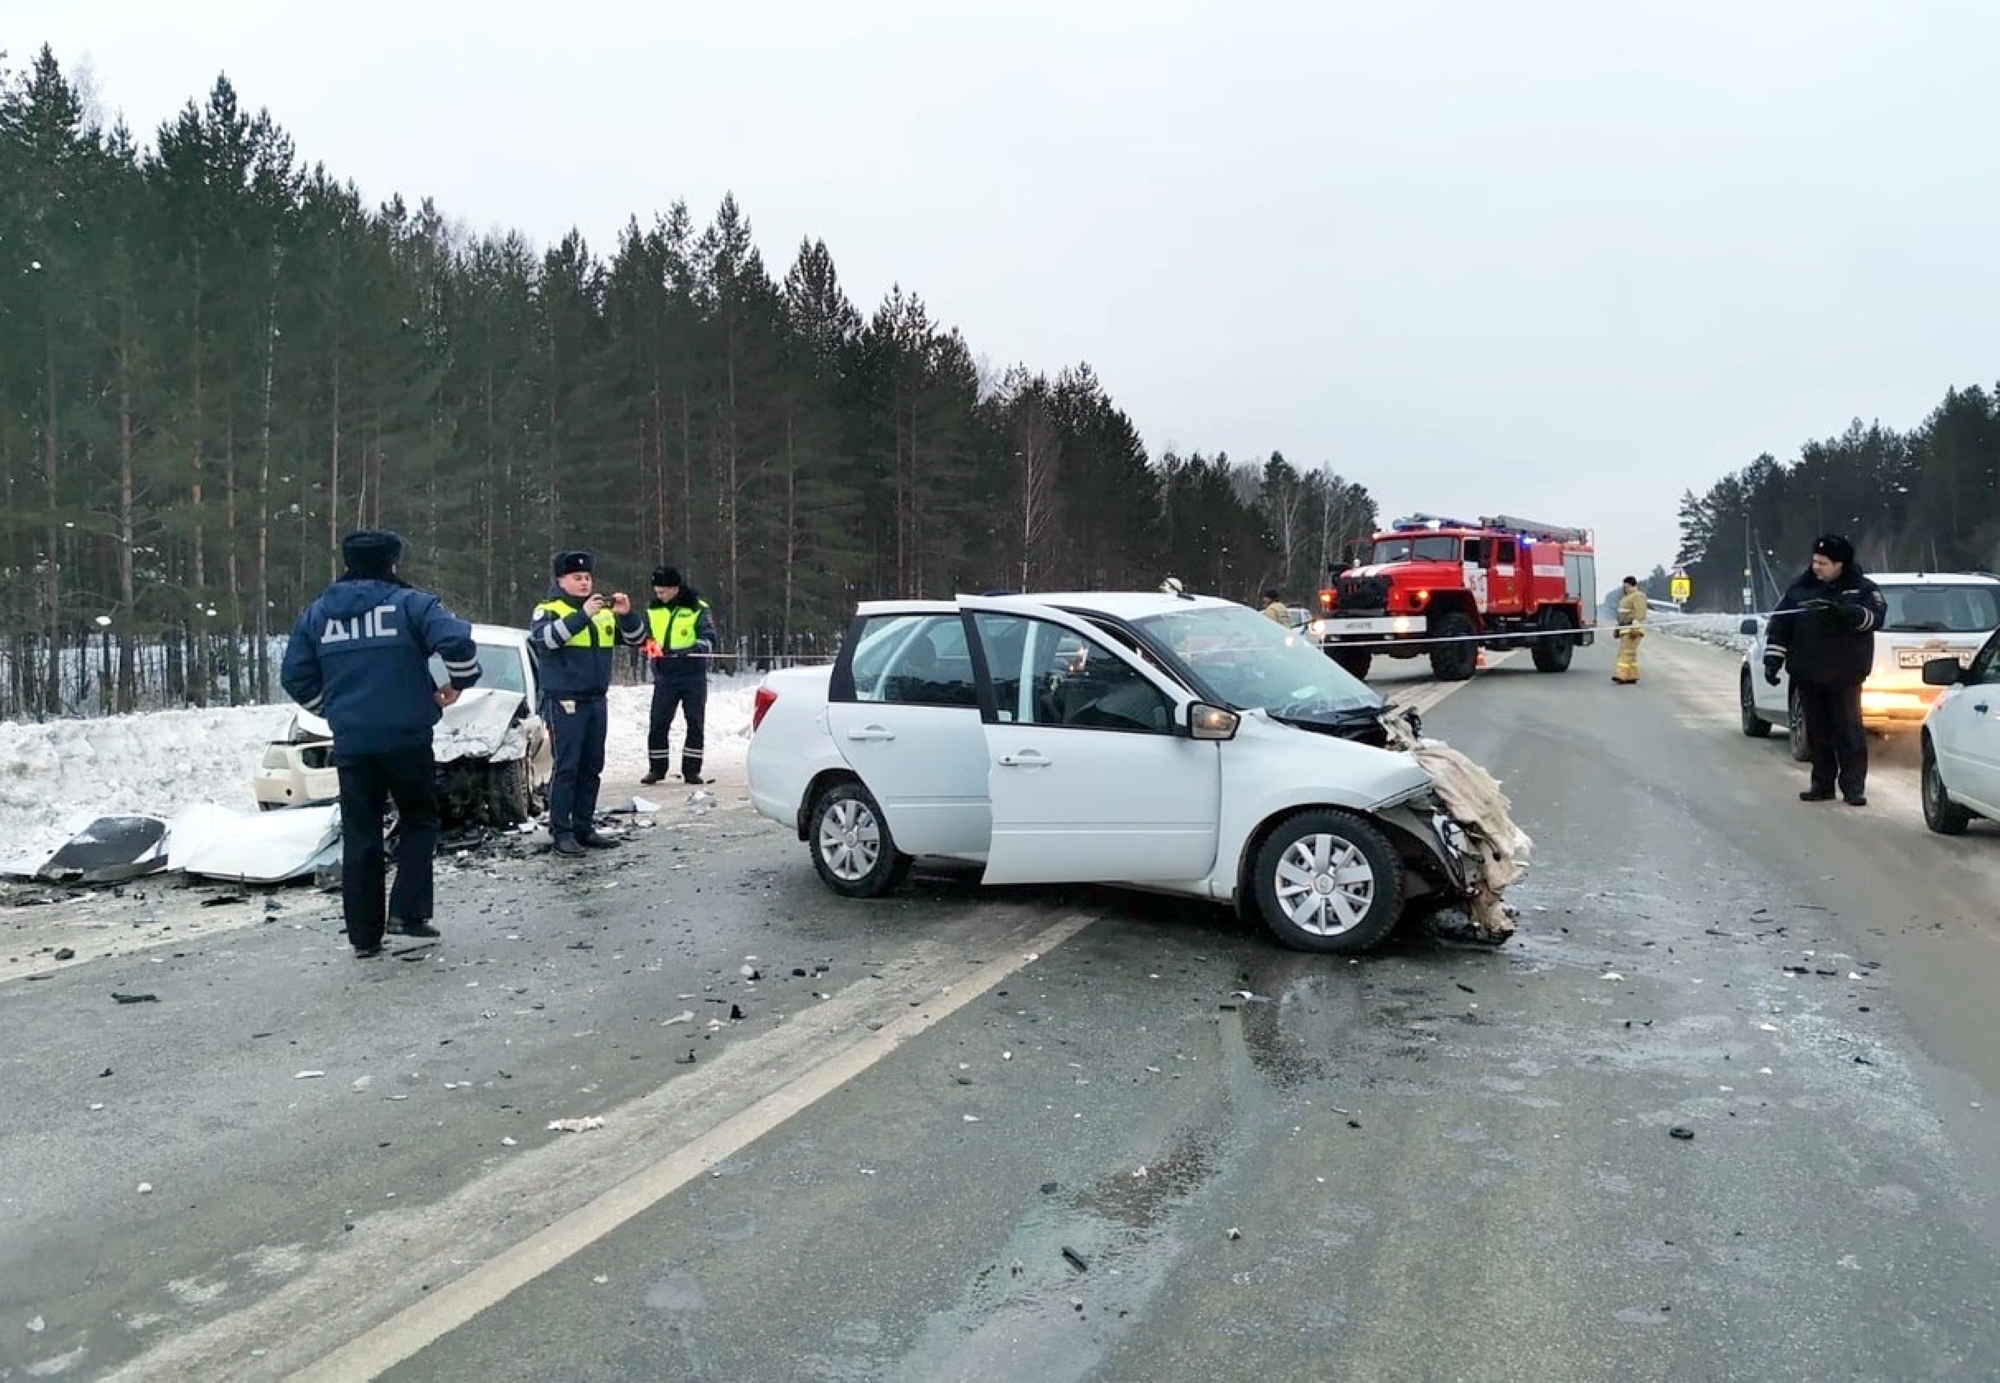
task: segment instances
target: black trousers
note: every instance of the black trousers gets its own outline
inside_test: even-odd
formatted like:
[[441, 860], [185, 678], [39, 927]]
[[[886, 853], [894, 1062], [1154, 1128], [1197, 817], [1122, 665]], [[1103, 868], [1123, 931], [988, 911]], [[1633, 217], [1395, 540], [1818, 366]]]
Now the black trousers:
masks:
[[608, 720], [607, 704], [603, 698], [566, 700], [552, 696], [545, 701], [543, 716], [551, 737], [553, 767], [549, 789], [549, 829], [553, 837], [576, 836], [593, 830], [604, 763]]
[[1861, 717], [1861, 683], [1820, 683], [1796, 682], [1811, 756], [1811, 787], [1818, 792], [1832, 792], [1837, 788], [1844, 796], [1864, 794], [1868, 768], [1868, 750]]
[[702, 777], [707, 681], [704, 676], [655, 682], [649, 720], [648, 750], [649, 770], [664, 775], [671, 760], [670, 737], [671, 727], [677, 710], [685, 716], [685, 733], [681, 762], [682, 775], [689, 779]]
[[398, 864], [386, 914], [405, 921], [428, 921], [433, 915], [434, 859], [440, 827], [435, 788], [435, 764], [430, 743], [421, 748], [355, 757], [337, 764], [342, 838], [342, 903], [347, 935], [356, 948], [381, 945], [385, 930], [384, 885], [387, 864], [382, 825], [388, 801], [393, 800], [399, 813]]

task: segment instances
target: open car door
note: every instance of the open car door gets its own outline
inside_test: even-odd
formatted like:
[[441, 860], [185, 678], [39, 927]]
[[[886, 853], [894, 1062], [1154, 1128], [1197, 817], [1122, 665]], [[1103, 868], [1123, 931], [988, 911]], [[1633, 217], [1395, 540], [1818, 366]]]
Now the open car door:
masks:
[[1140, 656], [1078, 617], [1022, 598], [965, 597], [960, 602], [978, 660], [992, 827], [984, 881], [990, 883], [1090, 881], [1143, 883], [1205, 878], [1215, 865], [1223, 744], [1192, 739], [1182, 727], [1188, 695]]

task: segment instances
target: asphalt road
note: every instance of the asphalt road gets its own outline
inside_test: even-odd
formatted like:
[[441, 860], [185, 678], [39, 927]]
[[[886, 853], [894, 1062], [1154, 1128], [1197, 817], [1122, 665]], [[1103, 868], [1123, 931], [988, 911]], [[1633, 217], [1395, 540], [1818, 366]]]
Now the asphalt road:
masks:
[[[981, 890], [967, 874], [924, 873], [890, 902], [842, 904], [819, 887], [799, 842], [747, 813], [734, 790], [583, 869], [519, 850], [472, 855], [442, 880], [444, 943], [368, 965], [349, 960], [321, 904], [299, 889], [197, 935], [1, 983], [0, 1378], [785, 1379], [1891, 1379], [1999, 1377], [2000, 1020], [1989, 995], [2000, 966], [2000, 831], [1946, 841], [1923, 830], [1907, 748], [1882, 751], [1866, 809], [1797, 803], [1802, 769], [1736, 731], [1732, 655], [1657, 637], [1639, 688], [1613, 688], [1604, 647], [1550, 678], [1511, 658], [1426, 711], [1426, 724], [1500, 775], [1537, 847], [1516, 938], [1496, 951], [1406, 939], [1358, 963], [1289, 953], [1215, 910], [1104, 890]], [[603, 1127], [551, 1132], [550, 1120], [595, 1117]]]

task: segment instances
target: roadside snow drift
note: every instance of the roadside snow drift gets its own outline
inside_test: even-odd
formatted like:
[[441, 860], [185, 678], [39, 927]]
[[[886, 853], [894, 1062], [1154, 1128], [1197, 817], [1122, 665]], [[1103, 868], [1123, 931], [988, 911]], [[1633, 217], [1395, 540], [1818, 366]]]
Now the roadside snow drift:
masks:
[[[170, 818], [185, 808], [206, 803], [247, 813], [258, 809], [249, 784], [266, 744], [285, 737], [296, 708], [288, 704], [154, 713], [39, 723], [0, 721], [0, 861], [47, 855], [96, 816], [136, 813]], [[741, 779], [757, 673], [711, 678], [706, 727], [706, 774], [726, 779]], [[618, 789], [647, 772], [646, 739], [651, 687], [612, 688], [603, 805], [616, 805]], [[677, 718], [672, 739], [676, 776], [683, 731]]]

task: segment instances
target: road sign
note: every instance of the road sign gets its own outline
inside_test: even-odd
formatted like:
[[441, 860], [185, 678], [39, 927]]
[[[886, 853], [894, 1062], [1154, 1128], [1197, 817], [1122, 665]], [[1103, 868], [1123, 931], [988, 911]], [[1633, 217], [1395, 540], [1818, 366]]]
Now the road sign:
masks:
[[1691, 596], [1691, 579], [1683, 573], [1676, 573], [1670, 579], [1670, 598], [1677, 603], [1685, 603]]

